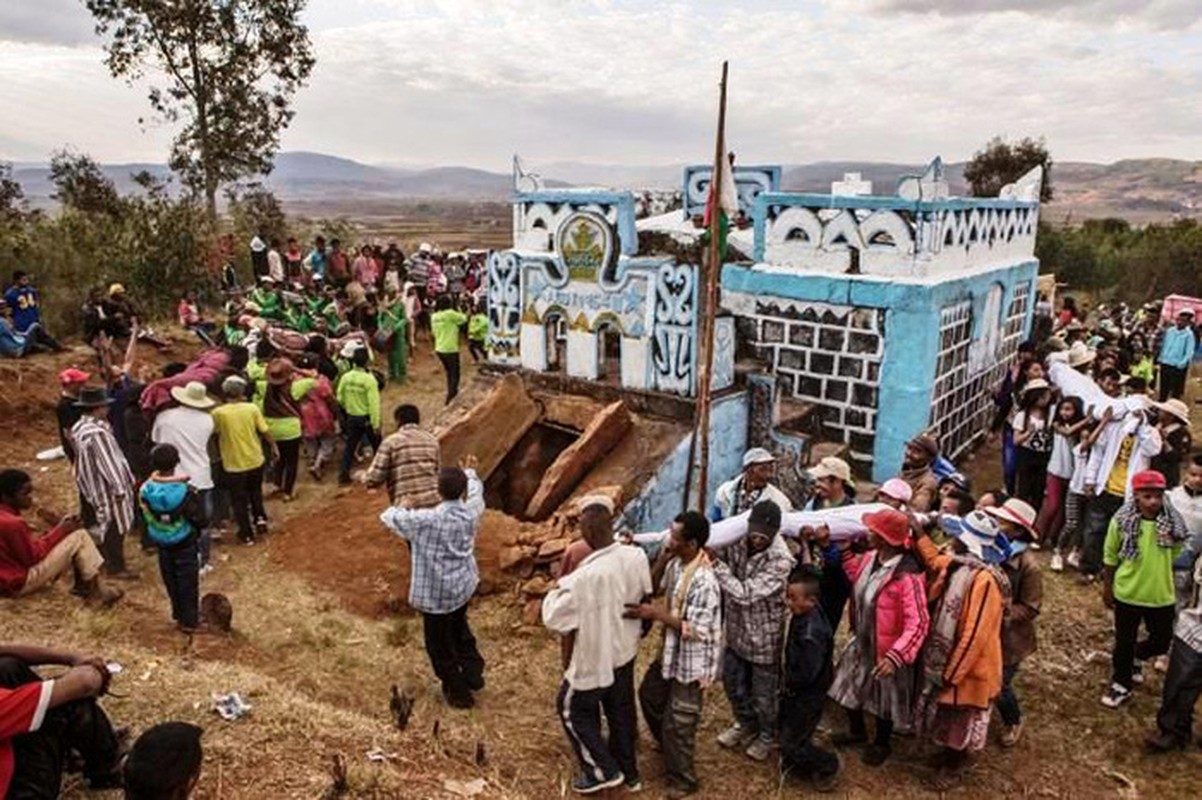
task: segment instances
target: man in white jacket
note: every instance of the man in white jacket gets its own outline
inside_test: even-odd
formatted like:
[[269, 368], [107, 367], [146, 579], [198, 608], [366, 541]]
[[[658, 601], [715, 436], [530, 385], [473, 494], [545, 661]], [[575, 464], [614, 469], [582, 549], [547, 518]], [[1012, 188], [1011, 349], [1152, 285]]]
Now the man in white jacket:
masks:
[[721, 485], [715, 494], [714, 501], [709, 514], [710, 519], [715, 522], [730, 518], [748, 511], [760, 500], [770, 500], [776, 504], [783, 514], [793, 511], [793, 504], [782, 491], [771, 483], [775, 475], [776, 458], [765, 449], [756, 447], [747, 451], [743, 459], [743, 471], [735, 478]]

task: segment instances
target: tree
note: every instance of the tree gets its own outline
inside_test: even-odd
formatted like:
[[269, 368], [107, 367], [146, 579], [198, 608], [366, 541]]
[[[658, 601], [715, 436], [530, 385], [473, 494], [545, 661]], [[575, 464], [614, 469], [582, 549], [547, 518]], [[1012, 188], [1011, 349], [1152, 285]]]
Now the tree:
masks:
[[216, 197], [220, 186], [246, 177], [270, 173], [281, 135], [293, 117], [291, 98], [307, 80], [315, 61], [306, 27], [298, 21], [307, 0], [84, 0], [96, 21], [97, 33], [106, 37], [107, 65], [113, 75], [132, 82], [148, 75], [157, 77], [148, 94], [153, 111], [168, 122], [184, 122], [173, 143], [169, 164], [186, 186], [203, 196], [211, 219], [216, 217]]
[[1040, 199], [1043, 203], [1053, 199], [1052, 173], [1053, 162], [1043, 137], [1037, 140], [1027, 137], [1013, 144], [1007, 142], [1000, 137], [995, 137], [965, 165], [964, 176], [970, 185], [974, 197], [996, 197], [1004, 186], [1014, 182], [1036, 166], [1043, 166], [1043, 180]]
[[19, 221], [24, 217], [26, 210], [26, 204], [23, 190], [19, 182], [12, 177], [12, 164], [4, 161], [0, 166], [0, 221], [11, 222]]
[[51, 196], [64, 206], [86, 213], [96, 213], [114, 217], [121, 216], [125, 210], [125, 205], [114, 184], [103, 172], [99, 164], [89, 156], [70, 152], [64, 149], [54, 153], [50, 163], [50, 178], [56, 189]]
[[274, 239], [284, 240], [287, 235], [287, 224], [284, 212], [277, 198], [271, 191], [260, 184], [251, 184], [246, 186], [231, 187], [226, 193], [229, 213], [237, 240], [243, 242], [247, 242], [256, 235], [261, 237], [268, 244]]

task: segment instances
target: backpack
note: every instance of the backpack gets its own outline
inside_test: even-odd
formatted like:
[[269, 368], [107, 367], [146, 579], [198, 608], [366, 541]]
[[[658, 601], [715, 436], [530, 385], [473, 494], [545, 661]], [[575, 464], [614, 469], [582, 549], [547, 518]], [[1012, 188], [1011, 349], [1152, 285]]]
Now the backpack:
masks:
[[181, 543], [198, 531], [205, 523], [199, 495], [194, 488], [183, 482], [170, 482], [147, 480], [143, 485], [139, 498], [139, 504], [146, 524], [149, 538], [157, 544], [168, 547]]

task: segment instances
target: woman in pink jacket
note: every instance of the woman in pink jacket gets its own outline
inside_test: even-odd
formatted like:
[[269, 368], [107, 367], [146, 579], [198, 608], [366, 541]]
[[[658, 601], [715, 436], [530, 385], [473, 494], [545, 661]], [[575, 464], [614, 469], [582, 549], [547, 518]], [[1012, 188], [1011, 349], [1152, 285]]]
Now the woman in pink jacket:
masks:
[[[872, 550], [862, 556], [846, 555], [842, 564], [854, 586], [852, 602], [852, 637], [839, 658], [830, 696], [848, 711], [849, 732], [831, 737], [836, 746], [865, 745], [862, 757], [865, 764], [878, 767], [891, 755], [891, 732], [910, 730], [918, 677], [914, 667], [929, 629], [923, 569], [910, 550], [910, 521], [905, 513], [889, 508], [863, 516]], [[865, 714], [871, 714], [877, 721], [874, 738], [869, 742]]]

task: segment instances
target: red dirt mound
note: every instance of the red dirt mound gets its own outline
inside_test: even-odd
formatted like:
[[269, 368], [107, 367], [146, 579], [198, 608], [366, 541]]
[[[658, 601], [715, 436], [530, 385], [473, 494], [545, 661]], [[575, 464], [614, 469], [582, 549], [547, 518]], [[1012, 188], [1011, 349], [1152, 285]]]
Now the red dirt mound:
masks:
[[[319, 587], [336, 595], [354, 612], [370, 617], [383, 616], [397, 608], [407, 608], [410, 563], [407, 543], [386, 529], [378, 519], [387, 501], [385, 494], [355, 487], [342, 493], [330, 502], [284, 522], [271, 550], [272, 559], [290, 571], [303, 575]], [[481, 523], [476, 549], [481, 579], [481, 592], [491, 592], [513, 580], [501, 572], [498, 562], [501, 548], [516, 541], [519, 522], [498, 512], [487, 510]]]

